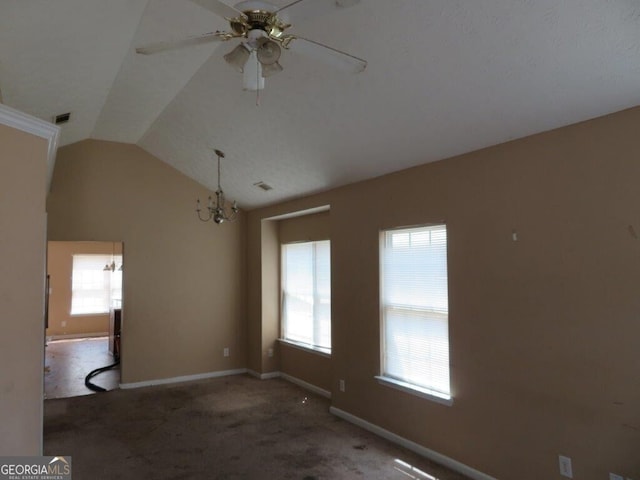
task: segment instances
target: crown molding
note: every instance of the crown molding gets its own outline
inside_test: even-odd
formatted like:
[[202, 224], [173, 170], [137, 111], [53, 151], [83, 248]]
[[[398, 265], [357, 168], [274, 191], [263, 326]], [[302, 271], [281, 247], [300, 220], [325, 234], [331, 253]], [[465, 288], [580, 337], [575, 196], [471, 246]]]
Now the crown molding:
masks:
[[47, 161], [47, 191], [49, 191], [51, 183], [60, 133], [60, 127], [12, 108], [0, 103], [0, 124], [2, 124], [45, 139], [48, 141]]

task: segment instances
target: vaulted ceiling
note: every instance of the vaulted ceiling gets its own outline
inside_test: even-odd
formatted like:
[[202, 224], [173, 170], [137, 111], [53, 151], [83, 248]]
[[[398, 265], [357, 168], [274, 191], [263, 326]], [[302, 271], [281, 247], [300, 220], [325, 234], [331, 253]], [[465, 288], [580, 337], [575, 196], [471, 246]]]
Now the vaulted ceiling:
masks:
[[[298, 19], [289, 31], [368, 60], [366, 71], [355, 75], [294, 51], [284, 51], [280, 62], [285, 70], [266, 79], [266, 88], [259, 94], [242, 90], [242, 76], [222, 59], [238, 41], [204, 44], [148, 55], [135, 54], [135, 47], [229, 28], [227, 22], [204, 7], [207, 0], [3, 0], [0, 5], [0, 90], [4, 104], [49, 121], [57, 114], [71, 112], [71, 121], [62, 127], [61, 145], [91, 138], [133, 143], [213, 190], [217, 180], [212, 147], [225, 151], [222, 182], [228, 198], [237, 199], [241, 207], [251, 208], [357, 181], [536, 133], [637, 105], [640, 98], [640, 3], [634, 0], [361, 0], [349, 8], [334, 7], [321, 15]], [[261, 180], [274, 188], [267, 193], [253, 185]], [[277, 6], [285, 6], [293, 0], [271, 0]], [[326, 0], [302, 0], [329, 4]]]

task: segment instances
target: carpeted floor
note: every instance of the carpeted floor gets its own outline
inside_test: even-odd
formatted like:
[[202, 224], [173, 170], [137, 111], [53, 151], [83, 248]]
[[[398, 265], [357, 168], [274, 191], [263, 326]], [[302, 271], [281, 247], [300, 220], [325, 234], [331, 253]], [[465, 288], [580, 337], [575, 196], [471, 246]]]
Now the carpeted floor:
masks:
[[370, 479], [466, 480], [464, 476], [452, 472], [328, 413], [329, 401], [280, 379], [261, 381], [245, 375], [240, 375], [174, 385], [115, 391], [90, 396], [46, 400], [44, 422], [44, 455], [71, 455], [74, 480], [125, 479], [179, 480], [184, 479], [292, 479], [307, 480]]

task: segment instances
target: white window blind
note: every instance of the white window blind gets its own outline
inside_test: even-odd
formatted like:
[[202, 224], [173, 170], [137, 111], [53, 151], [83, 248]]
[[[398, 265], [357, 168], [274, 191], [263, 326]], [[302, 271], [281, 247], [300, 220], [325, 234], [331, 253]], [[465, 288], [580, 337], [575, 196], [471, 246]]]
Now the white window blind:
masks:
[[447, 252], [447, 233], [445, 224], [405, 229], [383, 231], [381, 263], [382, 332], [382, 376], [399, 381], [448, 398], [450, 394], [449, 364]]
[[122, 264], [121, 256], [93, 254], [79, 254], [73, 256], [71, 314], [75, 315], [108, 313], [112, 300], [121, 299], [122, 271], [104, 270], [105, 266], [115, 262], [117, 266]]
[[282, 246], [282, 333], [284, 339], [324, 349], [331, 349], [331, 316], [330, 271], [330, 241], [322, 241], [288, 244]]

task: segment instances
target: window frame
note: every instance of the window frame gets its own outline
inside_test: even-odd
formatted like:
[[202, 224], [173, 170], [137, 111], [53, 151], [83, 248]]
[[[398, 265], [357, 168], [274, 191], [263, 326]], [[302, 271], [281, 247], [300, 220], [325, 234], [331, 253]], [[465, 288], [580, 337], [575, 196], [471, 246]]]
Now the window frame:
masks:
[[[451, 346], [449, 332], [449, 304], [448, 300], [449, 282], [448, 249], [449, 249], [448, 228], [444, 222], [389, 228], [380, 230], [379, 242], [379, 283], [380, 333], [380, 374], [374, 377], [381, 385], [389, 387], [447, 406], [453, 405], [453, 398], [451, 390], [451, 361], [450, 356]], [[386, 345], [388, 341], [386, 333], [386, 319], [387, 311], [394, 308], [394, 304], [388, 304], [385, 297], [386, 282], [385, 269], [385, 257], [387, 246], [387, 238], [389, 234], [398, 233], [405, 231], [409, 233], [415, 232], [420, 233], [421, 230], [429, 230], [443, 226], [445, 234], [446, 290], [446, 312], [439, 308], [429, 308], [412, 305], [395, 305], [396, 311], [414, 312], [418, 315], [433, 317], [445, 316], [446, 320], [447, 336], [447, 368], [448, 392], [443, 392], [439, 390], [412, 383], [406, 379], [386, 374]]]
[[[320, 240], [308, 240], [283, 243], [280, 246], [280, 335], [279, 342], [283, 343], [302, 350], [318, 354], [327, 357], [331, 356], [332, 347], [331, 328], [331, 245], [330, 239], [322, 239]], [[321, 243], [327, 243], [329, 251], [329, 256], [327, 263], [329, 270], [329, 319], [328, 323], [329, 329], [329, 347], [318, 344], [316, 335], [320, 336], [319, 331], [320, 327], [316, 324], [321, 320], [315, 317], [315, 308], [313, 309], [314, 315], [312, 318], [312, 328], [313, 342], [309, 343], [293, 338], [287, 336], [286, 331], [287, 323], [285, 306], [286, 296], [285, 286], [286, 280], [286, 264], [287, 260], [285, 251], [288, 247], [293, 245], [310, 244], [315, 245]], [[313, 295], [314, 301], [318, 295], [316, 288], [318, 283], [318, 279], [315, 275], [313, 279], [314, 291]]]

